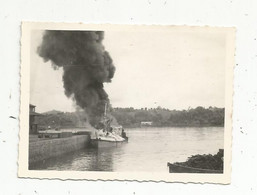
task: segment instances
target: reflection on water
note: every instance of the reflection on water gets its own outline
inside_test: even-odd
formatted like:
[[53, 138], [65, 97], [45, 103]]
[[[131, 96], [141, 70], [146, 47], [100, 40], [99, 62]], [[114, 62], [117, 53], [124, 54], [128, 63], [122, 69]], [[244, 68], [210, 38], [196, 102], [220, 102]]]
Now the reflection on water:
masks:
[[33, 165], [30, 169], [64, 170], [89, 171], [148, 171], [167, 172], [167, 162], [173, 162], [184, 161], [192, 155], [199, 154], [214, 154], [218, 152], [218, 149], [223, 148], [224, 134], [224, 128], [218, 127], [209, 127], [207, 128], [149, 128], [127, 129], [126, 131], [129, 138], [129, 142], [117, 147], [97, 149], [87, 149], [81, 150], [55, 158], [49, 159], [44, 162]]

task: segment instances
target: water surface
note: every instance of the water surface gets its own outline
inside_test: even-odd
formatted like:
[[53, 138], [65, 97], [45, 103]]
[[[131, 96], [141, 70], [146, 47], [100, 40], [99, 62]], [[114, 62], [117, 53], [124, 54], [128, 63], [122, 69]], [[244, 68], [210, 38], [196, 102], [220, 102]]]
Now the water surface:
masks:
[[126, 129], [126, 132], [129, 138], [129, 142], [117, 147], [98, 149], [93, 149], [93, 148], [81, 150], [58, 157], [46, 160], [44, 163], [39, 163], [32, 166], [31, 169], [64, 170], [89, 171], [118, 171], [122, 172], [124, 171], [128, 172], [147, 171], [166, 172], [168, 171], [167, 162], [175, 162], [184, 161], [192, 155], [199, 154], [214, 154], [218, 152], [218, 149], [223, 148], [224, 136], [224, 127], [208, 127], [206, 128], [146, 128]]

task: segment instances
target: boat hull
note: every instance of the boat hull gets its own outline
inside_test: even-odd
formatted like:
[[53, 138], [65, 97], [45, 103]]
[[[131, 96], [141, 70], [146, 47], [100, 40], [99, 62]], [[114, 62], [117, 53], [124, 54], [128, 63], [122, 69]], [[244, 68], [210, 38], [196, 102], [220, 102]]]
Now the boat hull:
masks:
[[169, 163], [167, 164], [169, 168], [169, 173], [203, 173], [218, 174], [222, 174], [223, 172], [223, 170], [217, 170], [205, 169], [190, 167]]
[[127, 142], [125, 141], [110, 141], [104, 140], [95, 139], [91, 140], [91, 146], [95, 148], [106, 148], [113, 147], [117, 147]]

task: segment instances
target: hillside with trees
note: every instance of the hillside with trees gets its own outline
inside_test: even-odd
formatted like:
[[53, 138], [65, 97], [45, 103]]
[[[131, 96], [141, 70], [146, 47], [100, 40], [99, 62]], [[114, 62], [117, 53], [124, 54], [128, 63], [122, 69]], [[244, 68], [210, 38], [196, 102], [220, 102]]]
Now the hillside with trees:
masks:
[[183, 111], [174, 110], [170, 110], [158, 107], [160, 108], [150, 109], [144, 108], [140, 109], [126, 108], [114, 108], [112, 111], [112, 115], [117, 119], [118, 123], [126, 127], [139, 127], [142, 121], [152, 121], [152, 126], [159, 127], [187, 127], [220, 126], [224, 126], [224, 113], [225, 109], [223, 108], [210, 107], [208, 108], [198, 107], [194, 109], [182, 110]]
[[[223, 108], [210, 107], [208, 108], [201, 107], [193, 108], [186, 110], [171, 110], [159, 107], [157, 108], [147, 108], [135, 109], [131, 107], [129, 108], [111, 108], [111, 115], [116, 119], [117, 123], [127, 128], [133, 128], [141, 126], [141, 122], [146, 121], [152, 122], [152, 127], [197, 127], [220, 126], [224, 126], [224, 113], [225, 109]], [[53, 128], [59, 127], [62, 128], [67, 128], [82, 127], [87, 125], [87, 119], [83, 112], [70, 112], [48, 111], [50, 112], [43, 113], [39, 120], [39, 127], [44, 128], [49, 126]]]

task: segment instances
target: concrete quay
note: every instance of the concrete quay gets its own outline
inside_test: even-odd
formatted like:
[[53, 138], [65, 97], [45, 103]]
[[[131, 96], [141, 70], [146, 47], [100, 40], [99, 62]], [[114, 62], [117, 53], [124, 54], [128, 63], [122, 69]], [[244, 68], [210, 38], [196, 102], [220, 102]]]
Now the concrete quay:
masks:
[[55, 157], [61, 155], [81, 149], [88, 147], [90, 143], [90, 135], [73, 135], [73, 136], [65, 138], [45, 139], [38, 139], [35, 137], [30, 138], [29, 147], [29, 165], [42, 161], [42, 162], [47, 159], [53, 157]]

